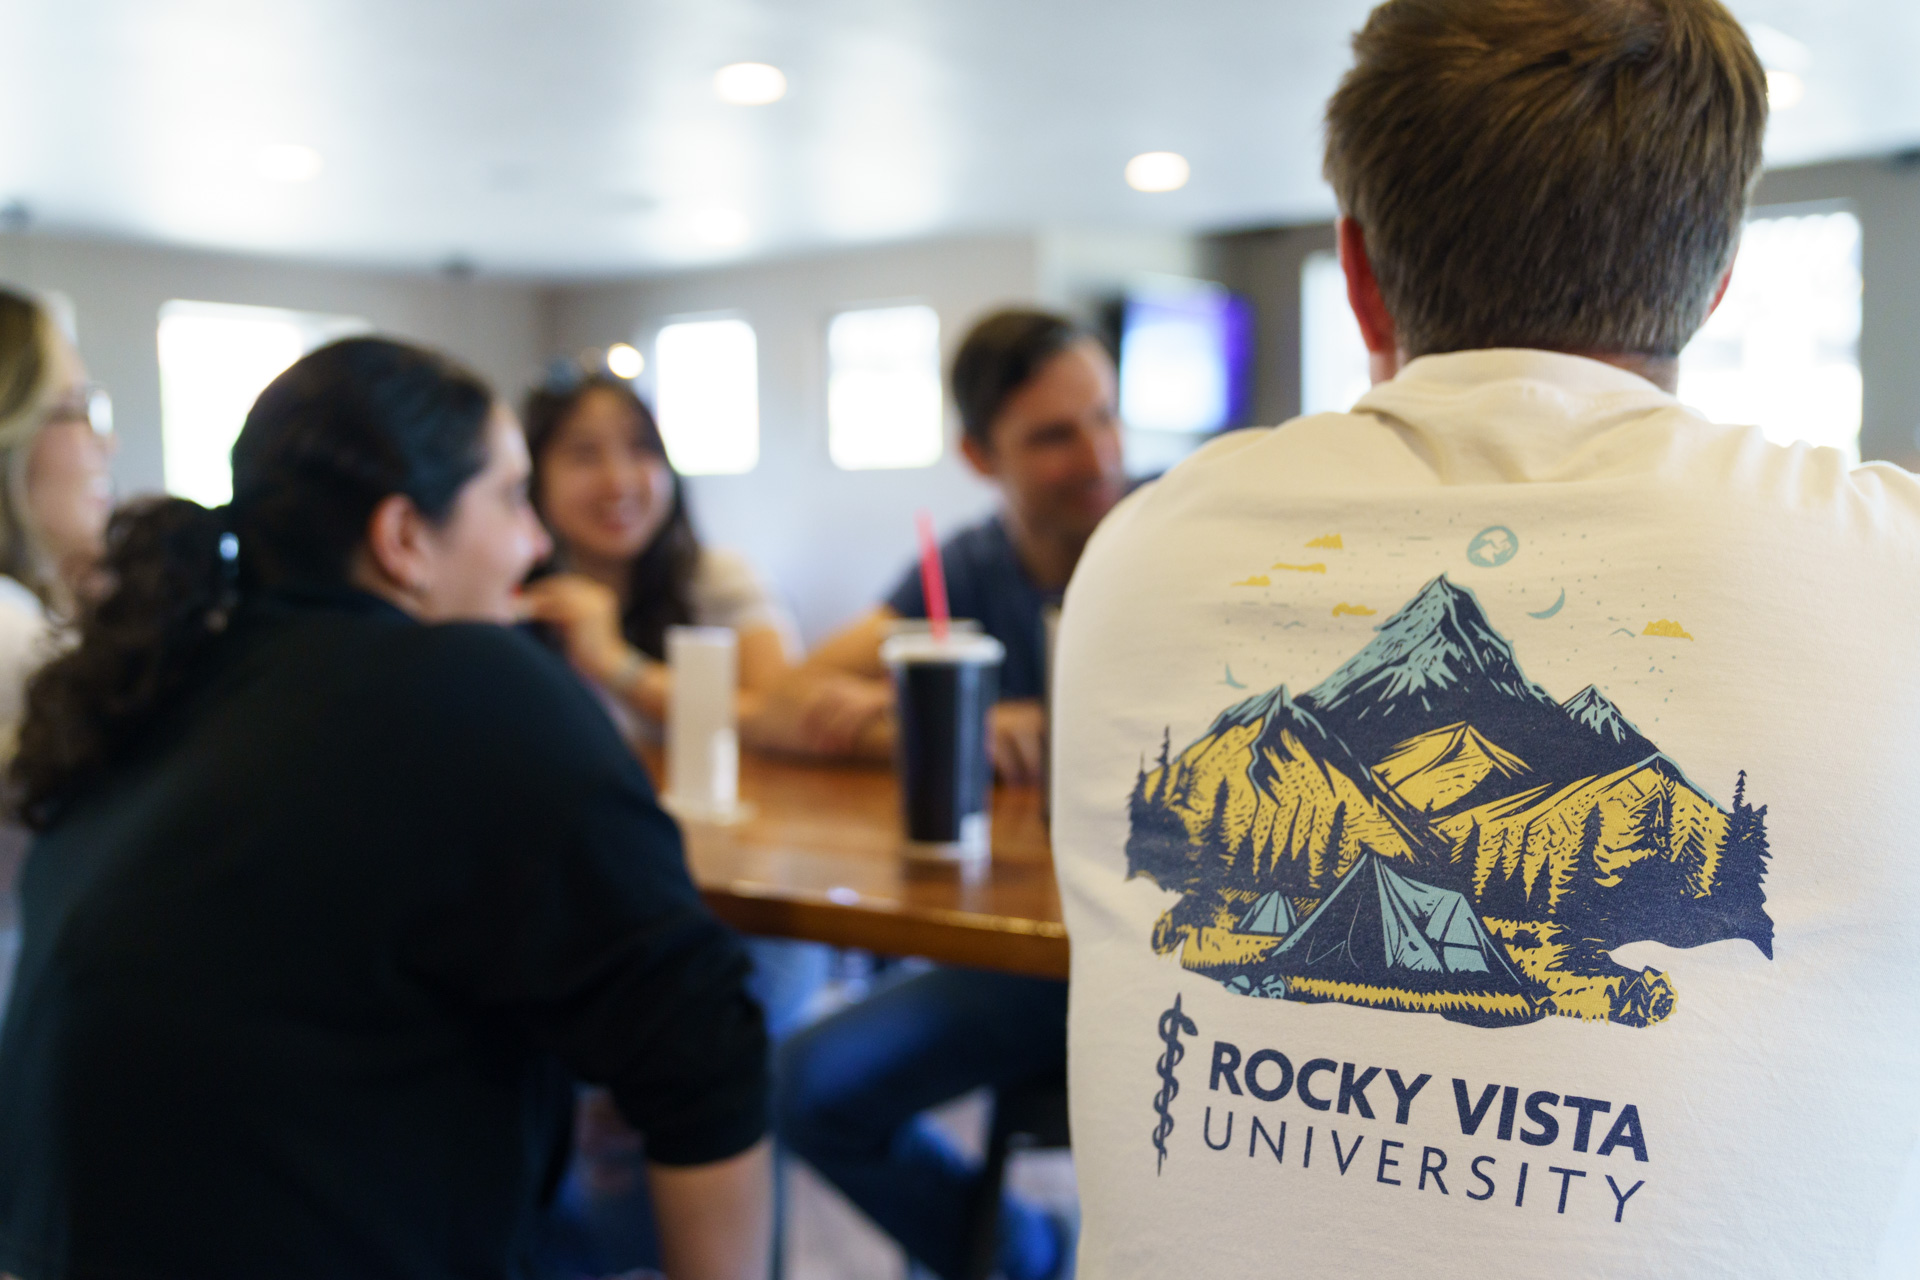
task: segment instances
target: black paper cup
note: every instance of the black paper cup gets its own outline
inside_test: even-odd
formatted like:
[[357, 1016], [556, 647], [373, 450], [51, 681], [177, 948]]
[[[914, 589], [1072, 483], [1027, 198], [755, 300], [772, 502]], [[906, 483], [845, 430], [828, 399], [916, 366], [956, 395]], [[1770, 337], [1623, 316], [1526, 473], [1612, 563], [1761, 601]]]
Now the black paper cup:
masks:
[[908, 859], [969, 863], [990, 857], [990, 806], [992, 774], [987, 717], [997, 698], [999, 669], [1005, 648], [990, 636], [952, 631], [944, 641], [916, 630], [897, 635], [884, 642], [881, 655], [893, 673], [897, 697], [896, 772], [900, 785], [906, 837], [903, 850]]

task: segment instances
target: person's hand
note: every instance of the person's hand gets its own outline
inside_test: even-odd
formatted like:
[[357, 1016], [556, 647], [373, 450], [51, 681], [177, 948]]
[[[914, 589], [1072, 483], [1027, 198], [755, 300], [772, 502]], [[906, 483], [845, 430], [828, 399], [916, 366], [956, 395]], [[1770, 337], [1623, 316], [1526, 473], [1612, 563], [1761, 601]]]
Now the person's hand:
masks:
[[1003, 782], [1025, 785], [1036, 784], [1042, 780], [1047, 743], [1045, 709], [1038, 700], [1001, 701], [991, 709], [989, 721], [991, 755], [997, 774]]
[[824, 755], [845, 755], [855, 753], [871, 725], [892, 711], [893, 693], [890, 683], [834, 673], [813, 678], [803, 693], [798, 713], [798, 731], [802, 749]]
[[632, 650], [621, 633], [618, 598], [607, 586], [576, 574], [559, 574], [531, 584], [523, 593], [531, 618], [554, 628], [560, 635], [569, 661], [583, 674], [602, 685], [630, 664]]

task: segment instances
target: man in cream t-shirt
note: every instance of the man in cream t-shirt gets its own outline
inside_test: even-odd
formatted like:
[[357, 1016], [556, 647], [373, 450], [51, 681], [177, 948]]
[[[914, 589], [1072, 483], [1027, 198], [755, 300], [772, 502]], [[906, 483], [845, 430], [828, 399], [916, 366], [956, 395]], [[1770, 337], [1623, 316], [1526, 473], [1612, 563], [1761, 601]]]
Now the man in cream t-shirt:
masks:
[[1668, 394], [1676, 354], [1722, 288], [1764, 125], [1764, 80], [1742, 33], [1714, 0], [1608, 6], [1395, 0], [1374, 13], [1329, 116], [1329, 155], [1354, 306], [1384, 379], [1350, 411], [1224, 437], [1121, 506], [1096, 536], [1069, 590], [1057, 664], [1054, 832], [1073, 951], [1070, 1064], [1085, 1280], [1166, 1276], [1909, 1277], [1920, 1262], [1920, 483], [1907, 473], [1705, 422]]

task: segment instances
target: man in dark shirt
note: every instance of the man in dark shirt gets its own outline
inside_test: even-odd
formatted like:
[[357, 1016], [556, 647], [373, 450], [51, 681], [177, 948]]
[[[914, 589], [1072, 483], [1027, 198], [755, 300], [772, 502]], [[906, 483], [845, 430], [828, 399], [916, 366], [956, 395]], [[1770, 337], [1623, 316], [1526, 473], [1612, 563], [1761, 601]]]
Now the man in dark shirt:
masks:
[[[1037, 781], [1044, 750], [1042, 700], [1045, 671], [1044, 608], [1058, 604], [1087, 539], [1125, 491], [1113, 364], [1099, 343], [1061, 317], [1034, 311], [1002, 311], [977, 323], [956, 355], [950, 381], [962, 424], [961, 450], [971, 467], [1001, 491], [997, 514], [947, 540], [941, 551], [951, 614], [974, 620], [1007, 649], [991, 731], [995, 768], [1007, 780]], [[901, 619], [927, 616], [917, 565], [910, 567], [883, 604], [822, 644], [806, 661], [794, 682], [798, 746], [825, 754], [888, 755], [893, 741], [892, 691], [880, 658], [881, 643]]]
[[[783, 1138], [928, 1269], [950, 1280], [967, 1266], [968, 1216], [981, 1177], [920, 1115], [926, 1110], [983, 1085], [994, 1088], [1060, 1076], [1065, 1062], [1066, 985], [1054, 981], [960, 969], [939, 969], [899, 981], [794, 1038], [781, 1050], [776, 1121]], [[989, 316], [973, 329], [955, 358], [952, 379], [968, 462], [1000, 488], [1004, 504], [995, 516], [948, 539], [941, 552], [952, 616], [973, 619], [1007, 649], [992, 730], [995, 763], [1003, 778], [1037, 779], [1044, 755], [1045, 608], [1057, 604], [1091, 532], [1124, 491], [1112, 364], [1099, 344], [1058, 316], [1016, 310]], [[816, 651], [802, 677], [813, 681], [810, 729], [816, 749], [884, 753], [892, 743], [892, 697], [878, 653], [888, 629], [928, 613], [917, 566], [908, 571], [884, 604]], [[1035, 1208], [1009, 1196], [1002, 1204], [999, 1271], [1010, 1280], [1044, 1280], [1069, 1264], [1066, 1232]]]

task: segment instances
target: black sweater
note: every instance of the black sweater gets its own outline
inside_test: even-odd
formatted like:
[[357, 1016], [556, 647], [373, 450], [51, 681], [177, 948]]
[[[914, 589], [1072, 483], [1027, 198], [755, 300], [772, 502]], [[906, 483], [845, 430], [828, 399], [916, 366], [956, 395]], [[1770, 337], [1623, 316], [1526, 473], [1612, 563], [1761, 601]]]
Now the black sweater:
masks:
[[0, 1269], [24, 1277], [499, 1277], [524, 1275], [537, 1202], [550, 1190], [566, 1148], [570, 1077], [607, 1084], [659, 1163], [697, 1164], [741, 1153], [764, 1132], [765, 1040], [738, 942], [708, 914], [686, 874], [678, 831], [601, 709], [559, 660], [515, 632], [482, 625], [423, 626], [369, 596], [337, 592], [271, 596], [245, 608], [187, 691], [124, 759], [76, 795], [34, 847], [22, 877], [23, 949], [0, 1049]]

